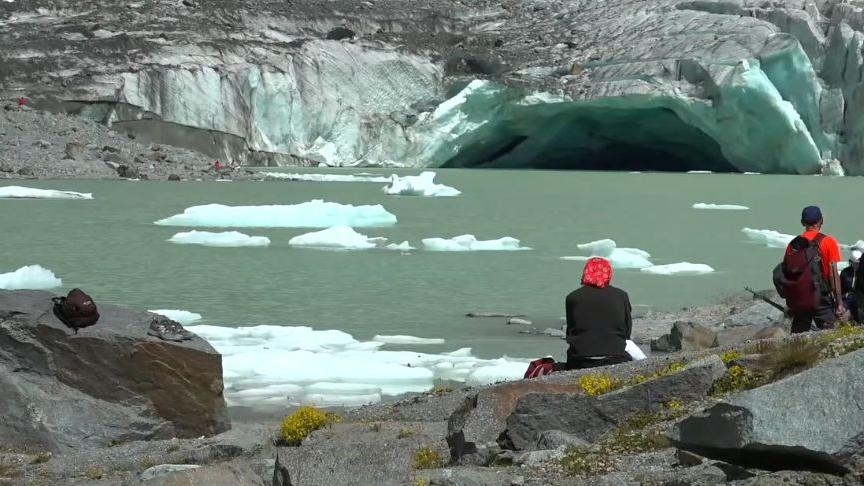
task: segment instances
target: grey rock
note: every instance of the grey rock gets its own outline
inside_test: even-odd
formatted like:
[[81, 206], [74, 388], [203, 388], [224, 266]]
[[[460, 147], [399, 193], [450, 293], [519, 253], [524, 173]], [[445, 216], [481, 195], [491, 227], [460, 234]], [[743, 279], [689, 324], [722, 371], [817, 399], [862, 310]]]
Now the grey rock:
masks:
[[4, 392], [0, 396], [0, 441], [10, 447], [24, 447], [56, 452], [98, 448], [121, 441], [213, 435], [229, 428], [223, 395], [221, 356], [205, 341], [197, 336], [182, 343], [163, 341], [147, 336], [152, 314], [99, 304], [101, 317], [98, 323], [74, 334], [51, 313], [51, 293], [37, 291], [0, 291], [0, 317], [0, 343], [0, 382]]
[[65, 159], [77, 159], [81, 157], [84, 153], [86, 149], [86, 145], [76, 142], [70, 142], [65, 145]]
[[651, 340], [650, 345], [651, 351], [668, 352], [673, 352], [679, 350], [671, 343], [670, 336], [667, 334]]
[[[733, 314], [723, 321], [722, 325], [726, 328], [731, 328], [745, 326], [758, 326], [762, 327], [783, 325], [785, 319], [784, 314], [772, 306], [764, 302], [759, 301], [743, 310]], [[781, 302], [774, 294], [775, 301]]]
[[685, 351], [696, 351], [710, 348], [715, 345], [716, 337], [715, 333], [711, 330], [694, 322], [686, 322], [680, 321], [673, 324], [670, 334], [669, 342], [673, 348]]
[[181, 181], [181, 177], [177, 174], [169, 174], [168, 179], [170, 181]]
[[530, 393], [519, 399], [513, 413], [508, 417], [506, 435], [509, 445], [518, 450], [527, 448], [536, 441], [539, 434], [548, 430], [558, 430], [575, 435], [588, 442], [593, 442], [637, 414], [656, 413], [672, 398], [687, 402], [704, 398], [715, 381], [725, 374], [726, 368], [718, 356], [712, 355], [687, 365], [682, 371], [598, 396], [590, 396], [579, 393]]
[[830, 474], [812, 472], [808, 471], [780, 471], [768, 474], [763, 474], [749, 478], [732, 481], [727, 484], [738, 486], [857, 486], [861, 484], [861, 479], [850, 475], [842, 477]]
[[705, 458], [691, 452], [685, 450], [677, 449], [676, 452], [676, 457], [680, 466], [686, 467], [690, 467], [698, 465], [704, 462]]
[[540, 450], [544, 450], [557, 449], [563, 446], [587, 446], [589, 443], [574, 434], [567, 433], [560, 430], [548, 430], [540, 433], [534, 446], [535, 449]]
[[265, 486], [265, 481], [247, 466], [241, 463], [226, 463], [188, 469], [158, 476], [152, 479], [140, 482], [140, 486], [187, 486], [196, 485], [219, 486]]
[[201, 468], [201, 465], [185, 464], [163, 464], [151, 467], [142, 472], [140, 477], [142, 481], [147, 481], [163, 476], [182, 471]]
[[451, 468], [418, 472], [417, 476], [427, 480], [430, 486], [513, 486], [524, 483], [524, 477], [516, 475], [514, 469], [498, 467], [493, 468], [479, 467], [470, 467], [466, 468]]
[[753, 326], [744, 326], [734, 327], [717, 332], [716, 337], [715, 346], [723, 347], [740, 344], [748, 341], [766, 339], [784, 338], [790, 334], [784, 329], [776, 326], [763, 326], [755, 325]]
[[766, 469], [809, 469], [843, 474], [849, 471], [848, 463], [854, 454], [864, 448], [864, 416], [861, 412], [860, 400], [864, 393], [864, 382], [859, 379], [864, 370], [864, 350], [858, 350], [771, 384], [735, 395], [709, 408], [702, 413], [685, 419], [676, 425], [671, 437], [678, 447], [745, 466]]

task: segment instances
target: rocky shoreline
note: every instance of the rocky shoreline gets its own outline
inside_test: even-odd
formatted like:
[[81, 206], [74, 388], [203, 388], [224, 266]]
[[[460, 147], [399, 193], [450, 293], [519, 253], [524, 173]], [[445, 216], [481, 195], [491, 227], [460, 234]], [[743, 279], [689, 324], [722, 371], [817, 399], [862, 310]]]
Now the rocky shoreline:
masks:
[[0, 374], [4, 392], [0, 397], [0, 485], [94, 484], [99, 485], [318, 485], [322, 484], [395, 485], [618, 485], [727, 484], [750, 485], [797, 484], [858, 485], [864, 477], [864, 419], [859, 408], [864, 386], [858, 378], [864, 369], [864, 329], [851, 327], [825, 332], [754, 340], [749, 332], [738, 342], [716, 345], [722, 331], [714, 322], [773, 327], [758, 321], [758, 303], [739, 296], [665, 317], [677, 319], [671, 329], [692, 318], [690, 328], [718, 329], [711, 344], [681, 335], [682, 351], [655, 354], [646, 360], [591, 370], [572, 371], [477, 388], [440, 388], [392, 402], [339, 411], [295, 443], [285, 443], [286, 434], [295, 434], [296, 418], [279, 425], [280, 418], [239, 411], [228, 421], [222, 396], [221, 359], [202, 339], [168, 342], [150, 333], [155, 315], [105, 305], [101, 324], [72, 335], [47, 309], [50, 293], [3, 290], [0, 294]]

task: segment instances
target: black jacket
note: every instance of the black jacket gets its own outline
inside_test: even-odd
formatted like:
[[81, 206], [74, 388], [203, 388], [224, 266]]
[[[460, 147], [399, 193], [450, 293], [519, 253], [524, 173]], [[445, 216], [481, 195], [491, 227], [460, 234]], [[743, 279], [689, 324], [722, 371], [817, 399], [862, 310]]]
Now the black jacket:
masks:
[[630, 339], [632, 327], [631, 306], [627, 293], [620, 289], [610, 286], [601, 289], [590, 286], [583, 286], [567, 295], [565, 303], [567, 324], [566, 337], [569, 347], [567, 354], [569, 360], [587, 357], [606, 356], [626, 356], [626, 340]]

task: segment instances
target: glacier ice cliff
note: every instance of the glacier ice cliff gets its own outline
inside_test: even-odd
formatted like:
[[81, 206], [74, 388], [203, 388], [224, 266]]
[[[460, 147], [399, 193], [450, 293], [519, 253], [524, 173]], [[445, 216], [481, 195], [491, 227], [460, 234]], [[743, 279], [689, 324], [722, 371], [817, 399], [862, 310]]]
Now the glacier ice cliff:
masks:
[[147, 140], [192, 148], [216, 157], [259, 165], [381, 165], [423, 167], [478, 167], [646, 170], [864, 174], [864, 10], [861, 3], [836, 0], [694, 0], [464, 1], [396, 0], [273, 3], [253, 0], [231, 2], [136, 0], [126, 2], [33, 0], [0, 5], [0, 98], [28, 97], [35, 107], [82, 114]]

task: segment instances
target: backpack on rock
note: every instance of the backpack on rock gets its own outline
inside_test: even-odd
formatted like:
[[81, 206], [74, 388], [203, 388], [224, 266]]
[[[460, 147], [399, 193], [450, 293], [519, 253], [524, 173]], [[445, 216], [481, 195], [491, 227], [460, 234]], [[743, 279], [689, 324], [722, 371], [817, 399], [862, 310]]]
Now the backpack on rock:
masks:
[[52, 299], [53, 303], [53, 311], [56, 317], [67, 326], [73, 329], [77, 335], [79, 329], [91, 326], [97, 323], [99, 316], [97, 307], [91, 297], [80, 289], [75, 288], [70, 291], [66, 297], [56, 297]]
[[824, 234], [819, 233], [812, 241], [802, 236], [795, 237], [789, 245], [789, 249], [782, 263], [782, 276], [779, 283], [782, 288], [781, 294], [786, 300], [788, 308], [794, 313], [811, 312], [818, 308], [824, 295], [828, 294], [826, 281], [823, 276], [821, 258], [819, 252], [819, 246], [824, 238]]

